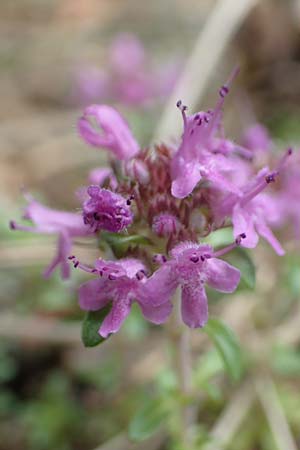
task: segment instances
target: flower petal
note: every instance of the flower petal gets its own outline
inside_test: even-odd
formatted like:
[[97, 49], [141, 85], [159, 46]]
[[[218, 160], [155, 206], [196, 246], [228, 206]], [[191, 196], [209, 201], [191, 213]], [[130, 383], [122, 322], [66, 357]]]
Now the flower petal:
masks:
[[177, 198], [184, 198], [190, 194], [201, 179], [202, 178], [200, 172], [197, 162], [191, 161], [187, 162], [182, 160], [177, 168], [173, 171], [175, 176], [173, 176], [172, 187], [171, 186], [172, 195]]
[[280, 243], [275, 236], [271, 230], [264, 222], [260, 221], [259, 223], [256, 223], [256, 228], [258, 233], [265, 239], [266, 239], [273, 248], [277, 254], [281, 256], [285, 254], [285, 252]]
[[143, 288], [140, 295], [143, 303], [155, 307], [159, 306], [169, 301], [176, 289], [178, 285], [178, 279], [174, 270], [172, 270], [172, 264], [166, 263], [155, 271], [153, 275], [149, 278], [146, 281], [143, 285]]
[[181, 308], [182, 318], [185, 324], [192, 328], [203, 327], [206, 323], [208, 319], [208, 309], [206, 293], [203, 285], [199, 282], [200, 283], [193, 283], [187, 284], [182, 287], [182, 299]]
[[205, 272], [207, 277], [206, 281], [209, 286], [218, 291], [226, 293], [230, 293], [234, 291], [237, 287], [239, 283], [240, 279], [240, 271], [226, 262], [220, 259], [216, 258], [212, 258], [207, 261], [207, 267]]
[[114, 298], [113, 302], [112, 307], [109, 313], [105, 318], [99, 330], [99, 334], [106, 339], [111, 333], [116, 333], [120, 328], [130, 311], [131, 305], [131, 301], [127, 297], [123, 298]]
[[59, 264], [61, 267], [61, 276], [64, 280], [70, 277], [70, 267], [68, 261], [68, 256], [70, 255], [72, 243], [69, 235], [65, 232], [59, 233], [57, 253], [50, 264], [44, 272], [44, 277], [48, 279]]
[[146, 319], [156, 324], [160, 324], [165, 322], [171, 313], [172, 309], [172, 304], [169, 300], [163, 304], [159, 306], [155, 307], [141, 303], [139, 303], [143, 314]]
[[110, 300], [110, 294], [111, 294], [107, 280], [103, 279], [93, 279], [81, 285], [79, 289], [79, 304], [81, 309], [89, 311], [95, 311], [100, 309], [104, 307]]

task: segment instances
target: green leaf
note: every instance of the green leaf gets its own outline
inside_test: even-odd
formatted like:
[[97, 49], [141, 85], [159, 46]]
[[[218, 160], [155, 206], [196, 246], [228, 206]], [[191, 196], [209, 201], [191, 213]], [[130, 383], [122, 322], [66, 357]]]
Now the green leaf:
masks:
[[157, 432], [160, 427], [165, 419], [168, 413], [164, 407], [160, 398], [155, 397], [153, 398], [149, 397], [144, 403], [139, 410], [137, 410], [132, 419], [129, 425], [129, 429], [128, 431], [130, 439], [136, 441], [141, 441], [147, 439]]
[[241, 281], [239, 287], [242, 288], [254, 289], [256, 281], [256, 271], [255, 266], [248, 252], [243, 248], [240, 247], [233, 250], [226, 258], [226, 260], [239, 269], [241, 273]]
[[232, 243], [233, 241], [233, 235], [232, 228], [221, 228], [223, 229], [216, 230], [209, 234], [205, 240], [208, 244], [213, 246], [214, 248], [217, 247], [221, 247], [226, 246]]
[[87, 312], [82, 323], [82, 328], [81, 335], [83, 343], [85, 347], [94, 347], [107, 340], [100, 336], [98, 332], [101, 325], [104, 319], [108, 313], [112, 305], [109, 305], [98, 311], [91, 311]]
[[115, 233], [101, 232], [100, 238], [104, 240], [110, 247], [117, 258], [120, 258], [124, 256], [130, 246], [147, 245], [151, 245], [151, 240], [143, 235], [124, 235]]
[[233, 381], [238, 381], [241, 377], [243, 370], [244, 363], [240, 346], [238, 341], [235, 335], [231, 329], [226, 325], [222, 322], [216, 319], [209, 319], [206, 325], [203, 329], [207, 334], [214, 344], [222, 359], [225, 368], [229, 375]]

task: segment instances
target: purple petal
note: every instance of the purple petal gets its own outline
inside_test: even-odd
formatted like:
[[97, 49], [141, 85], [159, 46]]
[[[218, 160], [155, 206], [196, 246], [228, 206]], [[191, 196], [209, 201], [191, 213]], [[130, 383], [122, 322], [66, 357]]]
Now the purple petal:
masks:
[[101, 279], [95, 279], [87, 282], [81, 285], [79, 289], [79, 304], [81, 309], [89, 311], [95, 311], [100, 309], [104, 307], [110, 300], [110, 296], [111, 292], [108, 285], [107, 280]]
[[80, 214], [52, 209], [45, 206], [35, 200], [31, 200], [25, 209], [24, 218], [32, 221], [38, 228], [40, 233], [53, 233], [68, 230], [70, 235], [79, 236], [85, 235], [89, 233], [89, 228], [84, 225], [82, 218]]
[[185, 162], [181, 164], [181, 167], [174, 171], [175, 177], [174, 175], [171, 190], [173, 196], [177, 198], [184, 198], [190, 194], [196, 186], [201, 179], [202, 178], [200, 172], [198, 164], [194, 161], [189, 162]]
[[207, 267], [205, 271], [207, 277], [206, 281], [209, 286], [218, 291], [226, 293], [230, 293], [234, 291], [237, 287], [239, 283], [240, 279], [240, 271], [226, 262], [220, 259], [216, 258], [212, 258], [207, 261]]
[[54, 258], [50, 264], [44, 272], [44, 277], [48, 279], [59, 264], [61, 267], [61, 276], [64, 280], [70, 277], [70, 268], [68, 260], [68, 256], [70, 255], [72, 242], [68, 234], [62, 231], [59, 236], [57, 253]]
[[256, 223], [256, 228], [258, 233], [265, 239], [266, 239], [273, 248], [277, 254], [281, 256], [285, 254], [285, 252], [280, 243], [274, 235], [270, 228], [263, 222], [261, 221], [258, 223]]
[[247, 212], [246, 208], [241, 208], [238, 203], [233, 210], [232, 217], [234, 237], [237, 238], [240, 234], [245, 233], [246, 237], [242, 242], [242, 246], [249, 248], [255, 248], [258, 243], [258, 236], [255, 230], [253, 220], [250, 213]]
[[178, 280], [175, 272], [172, 270], [173, 266], [169, 263], [165, 263], [165, 264], [155, 271], [153, 275], [149, 278], [146, 281], [143, 285], [143, 288], [141, 294], [143, 303], [155, 307], [159, 306], [169, 301], [174, 293], [178, 285]]
[[141, 303], [140, 304], [141, 309], [144, 316], [147, 320], [156, 324], [160, 324], [165, 322], [171, 313], [172, 309], [172, 303], [169, 301], [161, 305], [156, 307], [154, 307], [150, 305], [145, 305]]
[[113, 304], [111, 310], [104, 320], [99, 330], [99, 334], [106, 339], [111, 333], [116, 333], [120, 328], [130, 311], [131, 303], [128, 298], [118, 298], [113, 301]]
[[182, 318], [185, 324], [192, 328], [203, 327], [206, 323], [208, 319], [208, 309], [206, 293], [204, 287], [201, 283], [192, 283], [182, 286], [182, 299], [181, 308]]

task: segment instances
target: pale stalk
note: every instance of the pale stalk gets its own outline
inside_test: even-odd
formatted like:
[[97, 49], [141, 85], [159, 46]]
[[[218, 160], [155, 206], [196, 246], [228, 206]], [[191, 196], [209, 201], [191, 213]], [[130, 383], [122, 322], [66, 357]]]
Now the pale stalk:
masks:
[[181, 291], [177, 290], [174, 297], [175, 312], [171, 318], [170, 325], [168, 329], [169, 333], [169, 337], [172, 347], [172, 355], [173, 367], [177, 377], [180, 394], [180, 428], [179, 432], [181, 441], [184, 446], [185, 450], [189, 450], [192, 445], [192, 429], [195, 422], [195, 414], [196, 410], [194, 406], [189, 404], [192, 390], [192, 361], [190, 335], [190, 329], [182, 323], [180, 307], [181, 301]]
[[181, 118], [175, 106], [177, 101], [181, 99], [188, 106], [191, 112], [201, 99], [217, 65], [220, 61], [229, 43], [253, 7], [257, 4], [259, 0], [218, 0], [212, 10], [205, 24], [201, 30], [194, 46], [188, 58], [181, 75], [166, 106], [153, 139], [154, 142], [160, 142], [171, 137], [178, 137], [182, 129]]

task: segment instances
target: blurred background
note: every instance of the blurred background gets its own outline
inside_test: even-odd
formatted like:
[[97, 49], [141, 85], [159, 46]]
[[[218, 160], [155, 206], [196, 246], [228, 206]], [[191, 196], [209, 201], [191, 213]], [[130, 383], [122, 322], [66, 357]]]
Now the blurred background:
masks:
[[[129, 317], [121, 333], [102, 347], [85, 350], [80, 339], [80, 321], [82, 314], [77, 306], [76, 289], [83, 276], [75, 271], [71, 281], [61, 283], [58, 274], [46, 281], [40, 274], [55, 250], [55, 240], [43, 236], [9, 232], [8, 223], [11, 218], [19, 218], [24, 202], [20, 189], [23, 186], [48, 205], [58, 209], [75, 210], [80, 207], [74, 191], [86, 184], [89, 170], [106, 162], [104, 152], [89, 149], [77, 136], [76, 121], [85, 105], [106, 101], [124, 113], [141, 145], [147, 145], [154, 137], [177, 137], [181, 130], [166, 119], [168, 101], [197, 43], [204, 44], [205, 54], [197, 63], [199, 76], [193, 86], [183, 86], [181, 92], [193, 98], [193, 109], [204, 109], [214, 105], [217, 90], [237, 62], [242, 68], [227, 105], [225, 116], [227, 133], [238, 139], [247, 126], [258, 121], [267, 126], [279, 149], [300, 143], [300, 2], [296, 0], [231, 1], [195, 0], [154, 0], [147, 2], [135, 0], [1, 0], [0, 53], [1, 80], [0, 85], [0, 200], [1, 204], [0, 231], [0, 450], [110, 450], [143, 449], [180, 450], [163, 429], [141, 445], [128, 442], [126, 431], [130, 418], [140, 403], [158, 390], [168, 397], [174, 386], [161, 329], [151, 327], [141, 319], [137, 310]], [[210, 433], [225, 443], [219, 449], [243, 450], [300, 449], [300, 277], [299, 244], [286, 233], [280, 239], [289, 254], [281, 259], [262, 244], [254, 253], [257, 276], [255, 289], [243, 289], [225, 304], [216, 300], [211, 307], [234, 327], [252, 363], [244, 380], [230, 385], [218, 363], [212, 356], [199, 357], [208, 346], [205, 340], [195, 339], [194, 355], [201, 402], [197, 415], [199, 448]], [[270, 375], [276, 386], [276, 396], [272, 389], [266, 397], [260, 392], [260, 377]], [[78, 245], [75, 254], [91, 262], [96, 254], [95, 249]], [[128, 50], [136, 65], [131, 72], [122, 74], [122, 58]], [[205, 30], [220, 9], [222, 13], [221, 26], [210, 35]], [[248, 379], [255, 379], [256, 392], [249, 392]], [[245, 4], [245, 11], [237, 15], [236, 4]], [[224, 47], [215, 55], [221, 43]]]

